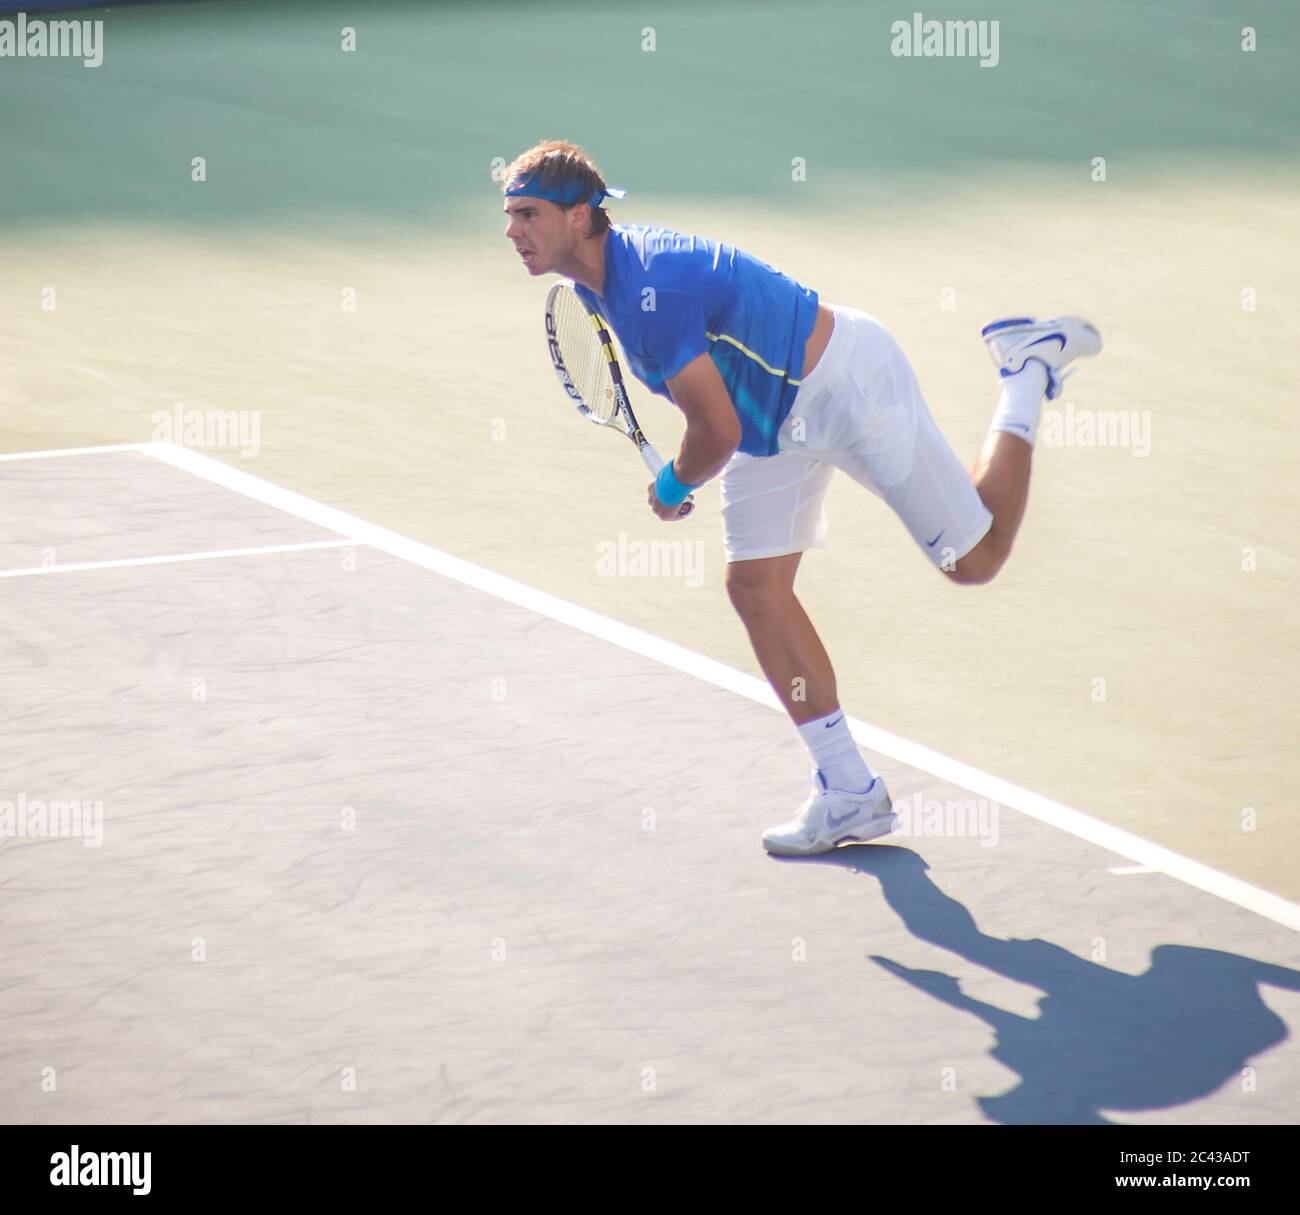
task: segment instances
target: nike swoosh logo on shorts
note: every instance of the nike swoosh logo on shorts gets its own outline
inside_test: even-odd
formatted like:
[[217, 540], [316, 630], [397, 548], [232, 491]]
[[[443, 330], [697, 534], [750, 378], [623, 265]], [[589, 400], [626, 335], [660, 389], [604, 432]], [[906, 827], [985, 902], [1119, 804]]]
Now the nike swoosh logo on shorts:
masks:
[[941, 529], [941, 532], [937, 534], [933, 540], [926, 542], [928, 547], [933, 547], [941, 537], [946, 529]]

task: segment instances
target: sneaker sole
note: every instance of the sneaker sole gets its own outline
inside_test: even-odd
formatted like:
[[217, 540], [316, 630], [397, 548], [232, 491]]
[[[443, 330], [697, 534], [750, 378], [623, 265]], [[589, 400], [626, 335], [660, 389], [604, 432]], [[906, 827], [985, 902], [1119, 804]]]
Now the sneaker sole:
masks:
[[840, 836], [833, 842], [809, 849], [802, 849], [764, 842], [765, 849], [769, 854], [784, 856], [805, 856], [822, 855], [834, 850], [842, 843], [865, 843], [892, 832], [897, 824], [899, 816], [891, 810], [887, 814], [874, 816], [862, 829], [855, 829], [854, 833]]
[[981, 337], [986, 338], [990, 335], [1005, 329], [1014, 328], [1027, 328], [1044, 323], [1033, 318], [1022, 317], [1004, 319], [986, 324], [981, 328]]

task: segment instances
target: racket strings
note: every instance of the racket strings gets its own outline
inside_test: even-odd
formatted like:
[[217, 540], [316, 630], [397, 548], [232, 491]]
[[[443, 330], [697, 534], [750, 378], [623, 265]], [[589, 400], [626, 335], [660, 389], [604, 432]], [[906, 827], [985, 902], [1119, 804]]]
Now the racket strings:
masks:
[[555, 333], [561, 356], [573, 384], [587, 408], [602, 421], [610, 421], [617, 410], [615, 388], [608, 362], [591, 317], [575, 293], [565, 291], [558, 300], [555, 312]]

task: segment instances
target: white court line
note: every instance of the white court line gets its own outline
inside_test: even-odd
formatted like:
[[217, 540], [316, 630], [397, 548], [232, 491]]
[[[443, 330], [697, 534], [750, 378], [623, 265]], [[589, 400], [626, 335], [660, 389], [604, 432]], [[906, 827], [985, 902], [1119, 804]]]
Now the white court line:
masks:
[[[699, 654], [286, 489], [191, 450], [171, 444], [155, 443], [135, 447], [163, 462], [389, 554], [481, 590], [779, 711], [784, 709], [766, 682]], [[853, 737], [870, 749], [1033, 818], [1295, 930], [1300, 930], [1300, 906], [1273, 894], [1019, 786], [855, 718], [849, 719]]]
[[222, 550], [213, 550], [170, 555], [62, 564], [0, 571], [0, 578], [23, 577], [137, 566], [145, 566], [276, 553], [283, 553], [342, 547], [357, 544], [355, 540], [345, 539]]
[[129, 451], [147, 451], [150, 444], [135, 443], [68, 449], [60, 449], [41, 451], [0, 454], [0, 462], [25, 460], [30, 459], [50, 458]]

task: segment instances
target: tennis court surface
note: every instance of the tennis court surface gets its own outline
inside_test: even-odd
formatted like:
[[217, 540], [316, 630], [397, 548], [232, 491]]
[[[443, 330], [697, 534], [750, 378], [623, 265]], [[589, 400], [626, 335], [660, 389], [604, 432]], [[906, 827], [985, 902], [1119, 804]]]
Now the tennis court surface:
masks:
[[1020, 792], [973, 780], [861, 725], [870, 755], [904, 814], [903, 833], [806, 861], [768, 858], [759, 835], [798, 806], [807, 752], [754, 680], [177, 447], [149, 445], [0, 459], [0, 608], [5, 689], [0, 754], [4, 947], [0, 954], [0, 1120], [28, 1122], [475, 1122], [1294, 1123], [1300, 1054], [1288, 1026], [1300, 1012], [1299, 908]]

